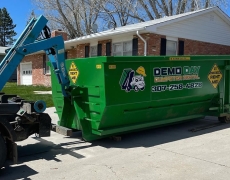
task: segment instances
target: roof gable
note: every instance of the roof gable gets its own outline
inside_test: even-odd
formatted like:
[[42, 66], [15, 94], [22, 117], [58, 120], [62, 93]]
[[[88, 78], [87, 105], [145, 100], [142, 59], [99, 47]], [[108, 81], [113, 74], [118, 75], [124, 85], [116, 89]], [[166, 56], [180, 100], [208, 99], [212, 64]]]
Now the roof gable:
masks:
[[191, 17], [183, 20], [168, 24], [168, 23], [163, 25], [156, 28], [152, 32], [163, 35], [182, 38], [194, 40], [211, 43], [215, 44], [219, 44], [226, 45], [230, 46], [230, 25], [223, 20], [221, 16], [219, 16], [219, 14], [214, 11], [210, 11], [210, 12], [203, 14], [199, 16]]

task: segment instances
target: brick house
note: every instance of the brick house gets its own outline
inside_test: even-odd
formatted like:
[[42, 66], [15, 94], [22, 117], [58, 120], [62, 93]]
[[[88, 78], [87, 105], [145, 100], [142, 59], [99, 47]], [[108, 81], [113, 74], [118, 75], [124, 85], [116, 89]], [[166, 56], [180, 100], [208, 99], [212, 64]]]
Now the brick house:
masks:
[[[137, 56], [180, 55], [223, 55], [230, 54], [230, 19], [222, 10], [217, 7], [195, 11], [163, 18], [116, 28], [70, 40], [67, 40], [67, 36], [65, 32], [59, 31], [53, 31], [52, 36], [62, 35], [65, 40], [66, 58], [80, 58], [96, 56]], [[18, 68], [18, 84], [50, 85], [50, 69], [46, 65], [47, 57], [41, 53], [26, 56]]]

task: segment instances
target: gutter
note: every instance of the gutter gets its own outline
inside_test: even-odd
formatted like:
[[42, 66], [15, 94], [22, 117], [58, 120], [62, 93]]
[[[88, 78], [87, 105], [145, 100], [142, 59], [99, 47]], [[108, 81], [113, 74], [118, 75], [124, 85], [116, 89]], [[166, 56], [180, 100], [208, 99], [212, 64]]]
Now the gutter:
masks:
[[141, 30], [145, 30], [146, 28], [147, 27], [144, 27], [140, 28], [136, 28], [133, 30], [128, 29], [122, 30], [116, 29], [111, 31], [111, 30], [99, 32], [99, 33], [92, 34], [88, 35], [73, 39], [65, 41], [64, 44], [66, 45], [70, 45], [74, 43], [74, 44], [78, 43], [77, 44], [88, 42], [92, 40], [99, 40], [97, 39], [102, 40], [106, 38], [110, 38], [110, 40], [112, 36], [116, 36], [120, 34], [129, 33], [135, 32]]
[[147, 54], [147, 43], [145, 39], [139, 34], [139, 31], [136, 31], [137, 36], [144, 42], [144, 56], [148, 55]]

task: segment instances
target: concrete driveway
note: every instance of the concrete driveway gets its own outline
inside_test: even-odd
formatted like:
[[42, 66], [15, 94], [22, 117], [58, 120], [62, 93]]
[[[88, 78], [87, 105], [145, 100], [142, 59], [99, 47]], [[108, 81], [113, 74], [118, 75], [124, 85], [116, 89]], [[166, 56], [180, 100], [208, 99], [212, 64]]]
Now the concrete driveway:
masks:
[[[225, 180], [230, 178], [230, 124], [224, 124], [196, 132], [189, 131], [190, 129], [198, 127], [210, 125], [218, 121], [214, 118], [210, 117], [206, 119], [170, 126], [149, 130], [123, 135], [121, 141], [115, 141], [112, 139], [104, 139], [90, 143], [82, 141], [80, 132], [74, 133], [73, 137], [67, 137], [54, 133], [48, 138], [36, 138], [34, 135], [25, 141], [18, 143], [19, 161], [17, 165], [9, 165], [0, 171], [0, 180], [27, 179], [35, 179], [39, 180], [44, 179], [65, 179], [76, 180], [83, 179], [96, 180], [139, 179], [153, 179], [192, 180], [208, 180], [213, 179], [217, 180], [221, 179]], [[46, 111], [51, 115], [52, 119], [58, 120], [53, 108], [50, 108]]]

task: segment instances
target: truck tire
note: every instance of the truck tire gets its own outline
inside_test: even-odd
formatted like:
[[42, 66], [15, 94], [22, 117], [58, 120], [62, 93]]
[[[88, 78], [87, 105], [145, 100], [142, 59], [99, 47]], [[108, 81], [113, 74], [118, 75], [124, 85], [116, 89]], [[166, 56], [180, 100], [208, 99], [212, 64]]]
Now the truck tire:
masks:
[[5, 142], [2, 136], [1, 135], [0, 133], [0, 170], [1, 168], [4, 164], [6, 159], [7, 154], [7, 150]]

